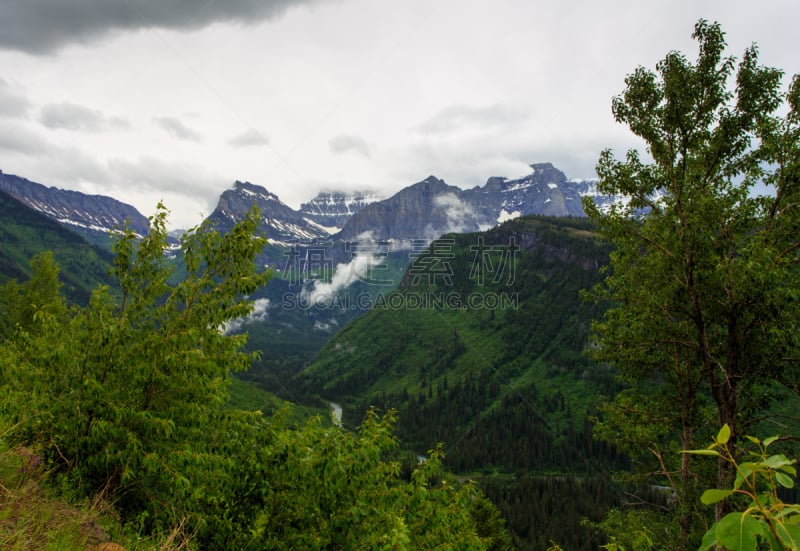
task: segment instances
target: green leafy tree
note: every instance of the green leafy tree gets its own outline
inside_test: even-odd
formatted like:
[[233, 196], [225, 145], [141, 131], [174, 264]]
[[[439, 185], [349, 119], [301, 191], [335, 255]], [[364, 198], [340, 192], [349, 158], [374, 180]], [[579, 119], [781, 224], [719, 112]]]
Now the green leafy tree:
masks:
[[[736, 455], [738, 437], [763, 407], [768, 387], [776, 380], [797, 390], [800, 301], [798, 261], [800, 210], [800, 78], [795, 76], [786, 93], [781, 90], [782, 71], [759, 65], [756, 46], [748, 47], [740, 61], [725, 56], [725, 37], [719, 25], [699, 20], [693, 34], [700, 48], [694, 64], [679, 52], [670, 52], [652, 71], [641, 67], [627, 77], [625, 91], [612, 100], [614, 118], [644, 140], [650, 163], [632, 149], [621, 162], [607, 149], [598, 162], [601, 193], [628, 195], [630, 202], [603, 212], [587, 199], [583, 206], [614, 246], [609, 277], [595, 289], [594, 297], [611, 305], [603, 320], [593, 324], [596, 337], [595, 358], [615, 365], [628, 388], [607, 406], [596, 433], [641, 459], [643, 453], [656, 461], [650, 472], [674, 489], [677, 515], [676, 547], [685, 549], [696, 543], [704, 521], [696, 505], [698, 471], [688, 454], [677, 456], [671, 451], [691, 449], [705, 427], [726, 424], [732, 429], [728, 445]], [[733, 477], [730, 462], [719, 460], [716, 477], [721, 488]], [[760, 184], [769, 186], [769, 194], [755, 194]]]
[[471, 485], [461, 485], [448, 480], [441, 469], [442, 452], [437, 449], [413, 471], [409, 483], [400, 477], [400, 463], [384, 459], [398, 445], [393, 435], [394, 414], [379, 415], [371, 409], [355, 434], [336, 427], [325, 427], [316, 419], [299, 432], [285, 431], [278, 434], [270, 452], [270, 490], [267, 504], [256, 523], [256, 539], [264, 549], [376, 549], [395, 550], [428, 549], [508, 549], [508, 536], [498, 517], [498, 511]]
[[[226, 397], [226, 383], [231, 372], [248, 368], [252, 357], [240, 351], [246, 337], [225, 335], [221, 329], [225, 322], [247, 314], [251, 306], [245, 297], [267, 281], [270, 273], [257, 271], [253, 260], [265, 242], [255, 234], [259, 218], [255, 210], [223, 237], [204, 225], [184, 237], [183, 244], [187, 274], [176, 286], [167, 284], [172, 270], [167, 258], [166, 210], [162, 206], [151, 220], [151, 232], [141, 240], [127, 230], [116, 240], [114, 269], [122, 291], [119, 301], [105, 287], [95, 291], [88, 306], [77, 310], [63, 323], [52, 323], [37, 332], [22, 332], [6, 347], [14, 383], [8, 398], [15, 396], [16, 440], [38, 446], [52, 467], [78, 495], [92, 495], [101, 490], [125, 511], [137, 512], [143, 526], [169, 525], [184, 514], [183, 504], [173, 502], [192, 481], [189, 476], [212, 456], [208, 436], [221, 420], [219, 412]], [[41, 304], [53, 302], [53, 269], [45, 257], [35, 267], [31, 283], [22, 286], [31, 293], [22, 299], [22, 308], [36, 308], [41, 317]]]
[[38, 332], [47, 319], [53, 318], [60, 319], [66, 314], [66, 304], [60, 292], [62, 286], [58, 278], [59, 268], [51, 252], [45, 252], [33, 257], [30, 262], [31, 276], [28, 280], [20, 284], [15, 280], [11, 280], [0, 287], [0, 342], [13, 337], [20, 332]]
[[260, 219], [256, 208], [224, 236], [204, 225], [185, 235], [181, 246], [186, 271], [177, 278], [167, 257], [166, 210], [161, 206], [145, 239], [124, 231], [115, 242], [114, 271], [121, 289], [98, 288], [87, 307], [67, 309], [58, 292], [58, 267], [47, 253], [32, 260], [32, 278], [23, 284], [12, 282], [0, 288], [0, 303], [7, 315], [0, 344], [0, 435], [5, 446], [23, 445], [41, 455], [54, 481], [68, 497], [104, 497], [118, 508], [125, 523], [141, 534], [178, 530], [201, 549], [507, 549], [508, 536], [497, 511], [472, 485], [455, 484], [443, 475], [439, 450], [414, 471], [410, 481], [401, 478], [399, 464], [386, 459], [396, 446], [393, 415], [370, 412], [356, 434], [323, 424], [317, 419], [296, 430], [279, 415], [271, 418], [226, 407], [229, 374], [249, 367], [254, 355], [242, 352], [247, 335], [227, 335], [224, 324], [251, 312], [247, 296], [268, 281], [270, 273], [257, 270], [255, 259], [265, 241], [255, 234]]

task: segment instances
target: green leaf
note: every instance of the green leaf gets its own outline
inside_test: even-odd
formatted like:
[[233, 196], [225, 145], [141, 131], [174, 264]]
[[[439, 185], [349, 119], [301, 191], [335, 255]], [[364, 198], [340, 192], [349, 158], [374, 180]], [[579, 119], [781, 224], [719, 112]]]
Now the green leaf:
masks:
[[788, 465], [792, 465], [794, 462], [793, 460], [789, 460], [785, 455], [781, 454], [777, 454], [769, 457], [761, 463], [772, 469], [779, 469]]
[[754, 464], [752, 463], [742, 463], [738, 465], [737, 472], [733, 487], [736, 490], [738, 490], [747, 478], [752, 474], [754, 470], [753, 468]]
[[782, 544], [780, 543], [778, 538], [769, 530], [765, 530], [762, 535], [766, 542], [768, 549], [773, 550], [780, 550], [784, 548]]
[[781, 542], [785, 547], [786, 549], [797, 550], [800, 546], [800, 526], [790, 523], [780, 523], [776, 525], [776, 531]]
[[729, 549], [737, 551], [757, 551], [757, 536], [764, 534], [761, 522], [748, 515], [739, 512], [735, 512], [727, 515], [717, 524], [715, 532], [720, 544]]
[[794, 480], [789, 476], [781, 472], [776, 472], [775, 474], [776, 480], [778, 484], [785, 488], [794, 488]]
[[784, 509], [777, 513], [772, 516], [776, 519], [784, 519], [784, 522], [788, 522], [800, 525], [800, 506], [794, 505], [787, 505]]
[[763, 472], [767, 470], [761, 463], [747, 462], [743, 462], [739, 464], [739, 468], [738, 470], [742, 472], [744, 476], [748, 476], [754, 472]]
[[679, 452], [682, 453], [697, 455], [716, 456], [720, 456], [719, 452], [714, 450], [706, 449], [700, 449], [696, 450], [686, 450]]
[[713, 504], [718, 502], [726, 498], [735, 492], [731, 490], [709, 489], [704, 492], [701, 498], [701, 502], [706, 505]]
[[697, 551], [710, 551], [718, 544], [718, 540], [716, 534], [716, 524], [714, 524], [705, 534], [702, 539], [701, 545]]
[[767, 437], [763, 442], [764, 449], [765, 448], [766, 448], [771, 444], [780, 438], [777, 436]]
[[723, 445], [729, 441], [731, 435], [731, 431], [729, 426], [727, 423], [722, 426], [716, 437], [716, 442]]

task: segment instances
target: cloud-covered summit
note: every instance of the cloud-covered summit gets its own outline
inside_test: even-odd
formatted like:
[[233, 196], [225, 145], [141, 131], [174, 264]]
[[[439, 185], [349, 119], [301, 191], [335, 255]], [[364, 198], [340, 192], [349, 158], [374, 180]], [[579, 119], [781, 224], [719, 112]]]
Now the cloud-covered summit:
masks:
[[71, 43], [86, 44], [111, 33], [156, 28], [175, 30], [195, 30], [219, 22], [251, 24], [278, 17], [293, 6], [315, 4], [326, 0], [132, 0], [119, 1], [99, 0], [24, 0], [3, 2], [0, 12], [0, 48], [16, 50], [38, 55], [53, 53]]

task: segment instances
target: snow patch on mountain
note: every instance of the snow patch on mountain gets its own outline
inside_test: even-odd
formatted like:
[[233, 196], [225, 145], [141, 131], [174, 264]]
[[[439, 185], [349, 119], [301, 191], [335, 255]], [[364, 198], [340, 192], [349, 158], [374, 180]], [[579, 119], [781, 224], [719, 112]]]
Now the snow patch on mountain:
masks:
[[323, 227], [330, 228], [338, 228], [334, 233], [344, 226], [347, 220], [367, 206], [383, 199], [373, 192], [361, 191], [347, 193], [335, 192], [321, 192], [307, 203], [301, 204], [299, 211], [308, 219], [313, 221]]

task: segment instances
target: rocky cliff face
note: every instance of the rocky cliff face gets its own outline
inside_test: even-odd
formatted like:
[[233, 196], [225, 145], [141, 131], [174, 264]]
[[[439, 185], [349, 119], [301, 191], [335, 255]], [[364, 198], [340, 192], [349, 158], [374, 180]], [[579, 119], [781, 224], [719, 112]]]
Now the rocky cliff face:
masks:
[[355, 192], [351, 193], [335, 192], [321, 192], [310, 201], [301, 205], [300, 212], [303, 216], [326, 228], [330, 228], [332, 233], [338, 232], [343, 227], [347, 220], [367, 206], [380, 200], [376, 194], [368, 192]]
[[402, 190], [388, 199], [367, 206], [349, 219], [335, 239], [354, 240], [368, 233], [372, 239], [432, 239], [449, 232], [462, 233], [480, 230], [484, 219], [462, 196], [463, 192], [460, 188], [449, 185], [432, 175], [424, 180]]
[[595, 180], [568, 180], [564, 173], [549, 163], [531, 164], [532, 173], [522, 178], [514, 179], [491, 177], [483, 187], [464, 190], [447, 184], [433, 176], [402, 190], [390, 198], [367, 206], [352, 216], [344, 225], [341, 232], [333, 237], [345, 240], [355, 239], [366, 232], [372, 232], [373, 239], [432, 239], [447, 233], [463, 233], [487, 229], [504, 221], [524, 215], [536, 215], [562, 217], [585, 217], [582, 206], [582, 196], [591, 196], [601, 207], [622, 199], [598, 195]]
[[90, 237], [99, 237], [105, 239], [112, 230], [123, 227], [126, 222], [133, 231], [140, 235], [146, 235], [149, 229], [148, 219], [132, 206], [106, 196], [84, 194], [76, 191], [64, 190], [39, 184], [17, 176], [0, 172], [0, 189], [32, 209], [37, 211], [71, 229]]
[[563, 172], [549, 163], [531, 164], [531, 173], [521, 178], [511, 179], [500, 177], [490, 177], [484, 186], [466, 190], [449, 185], [434, 175], [405, 188], [383, 201], [368, 193], [322, 192], [296, 210], [281, 202], [279, 198], [262, 187], [248, 182], [236, 182], [233, 188], [224, 192], [215, 211], [211, 216], [220, 229], [225, 230], [241, 219], [246, 211], [255, 203], [261, 209], [266, 235], [275, 244], [292, 244], [317, 240], [352, 241], [367, 237], [377, 240], [432, 240], [446, 233], [463, 233], [484, 230], [510, 219], [529, 214], [560, 217], [584, 217], [582, 198], [589, 195], [601, 206], [610, 204], [621, 199], [597, 194], [595, 180], [569, 180]]
[[499, 177], [490, 178], [484, 186], [465, 191], [464, 198], [487, 219], [499, 223], [506, 219], [522, 215], [533, 214], [548, 216], [585, 216], [581, 204], [581, 182], [567, 180], [565, 174], [550, 163], [531, 164], [532, 173], [522, 178], [511, 180]]

